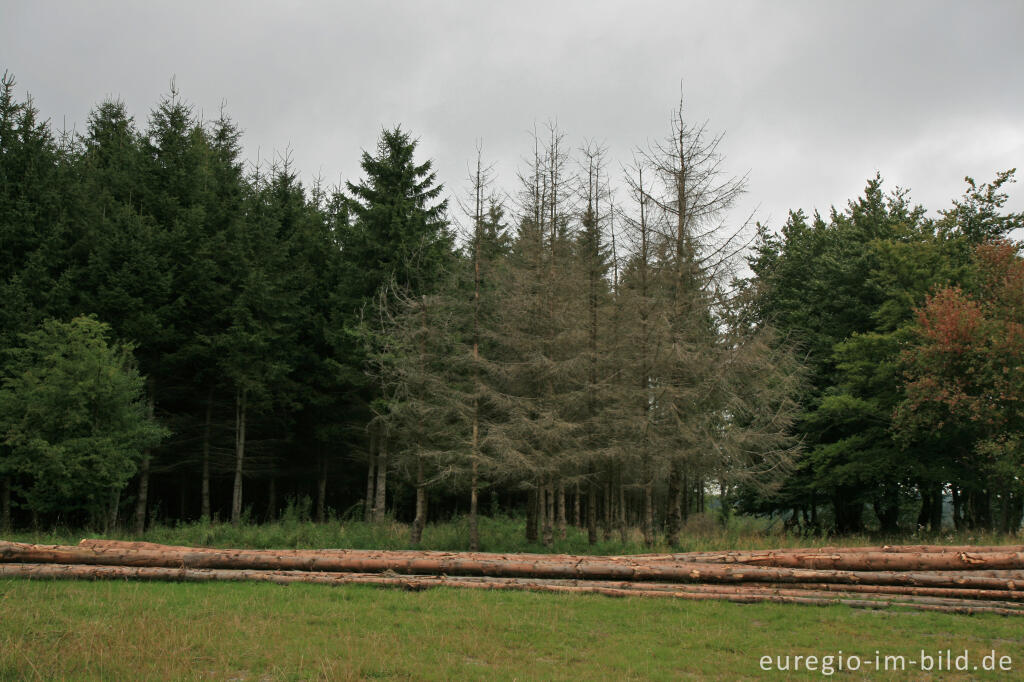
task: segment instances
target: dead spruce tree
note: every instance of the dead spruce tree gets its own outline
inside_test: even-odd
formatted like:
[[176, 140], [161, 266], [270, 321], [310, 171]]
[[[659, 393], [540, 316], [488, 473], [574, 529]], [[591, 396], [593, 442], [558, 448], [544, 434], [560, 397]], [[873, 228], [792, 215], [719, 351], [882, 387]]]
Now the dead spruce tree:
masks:
[[371, 356], [374, 369], [379, 378], [383, 399], [377, 406], [377, 429], [387, 433], [394, 467], [415, 490], [415, 517], [411, 528], [410, 541], [414, 546], [420, 544], [427, 517], [429, 488], [439, 483], [449, 483], [464, 460], [472, 389], [465, 381], [470, 369], [459, 348], [461, 319], [465, 312], [459, 309], [457, 299], [441, 294], [411, 296], [396, 288], [390, 293], [382, 292], [381, 296], [388, 296], [389, 304], [376, 306], [380, 321], [374, 334], [376, 352]]
[[[677, 544], [684, 519], [712, 484], [724, 497], [738, 485], [770, 486], [791, 460], [794, 445], [787, 435], [795, 408], [790, 398], [801, 377], [792, 353], [767, 328], [745, 324], [745, 299], [732, 293], [732, 264], [741, 247], [742, 229], [727, 229], [723, 221], [743, 186], [742, 179], [720, 179], [718, 141], [685, 124], [677, 110], [669, 141], [639, 154], [625, 174], [629, 198], [626, 210], [614, 209], [601, 148], [585, 145], [575, 174], [562, 135], [554, 125], [534, 138], [534, 155], [521, 173], [514, 234], [503, 237], [503, 209], [487, 191], [489, 176], [479, 156], [470, 177], [471, 196], [463, 207], [468, 221], [462, 255], [435, 295], [411, 297], [390, 294], [395, 306], [382, 306], [379, 372], [384, 398], [375, 425], [386, 437], [397, 470], [418, 493], [412, 541], [418, 542], [426, 519], [427, 491], [434, 485], [469, 496], [469, 547], [479, 548], [479, 491], [490, 486], [527, 493], [527, 539], [549, 545], [567, 532], [567, 495], [574, 493], [577, 524], [585, 514], [590, 542], [596, 542], [601, 519], [606, 540], [617, 526], [625, 539], [627, 520], [637, 521], [649, 546], [663, 521], [668, 542]], [[608, 249], [615, 218], [622, 259]]]
[[502, 368], [495, 389], [503, 398], [503, 417], [491, 427], [487, 441], [508, 480], [528, 493], [527, 538], [552, 543], [557, 518], [564, 518], [566, 480], [571, 481], [578, 468], [581, 348], [585, 337], [580, 305], [574, 294], [574, 179], [569, 173], [569, 160], [563, 135], [554, 124], [548, 126], [545, 141], [535, 131], [533, 159], [520, 175], [518, 223], [500, 286], [500, 316], [496, 335], [505, 340], [497, 361]]
[[[611, 192], [607, 179], [606, 149], [590, 141], [580, 149], [579, 199], [580, 209], [578, 233], [575, 242], [576, 287], [581, 306], [585, 313], [585, 342], [581, 350], [582, 363], [581, 367], [582, 403], [578, 418], [582, 430], [580, 454], [574, 486], [578, 488], [582, 478], [587, 492], [587, 520], [588, 540], [593, 545], [597, 540], [597, 517], [599, 494], [603, 502], [604, 533], [606, 541], [621, 511], [619, 496], [615, 495], [616, 483], [621, 477], [621, 465], [610, 450], [607, 424], [603, 417], [609, 400], [607, 377], [611, 367], [609, 341], [615, 336], [614, 323], [616, 319], [611, 303], [613, 292], [608, 276], [613, 264], [605, 233], [613, 214]], [[564, 513], [559, 514], [561, 535], [564, 539]]]
[[492, 480], [496, 468], [485, 442], [496, 413], [496, 394], [491, 388], [495, 364], [491, 361], [497, 354], [501, 339], [494, 334], [497, 310], [495, 305], [500, 268], [508, 254], [509, 242], [503, 222], [504, 212], [501, 202], [492, 189], [493, 168], [482, 163], [482, 147], [478, 143], [475, 164], [469, 175], [470, 199], [462, 205], [463, 212], [469, 220], [469, 229], [464, 231], [466, 244], [465, 253], [468, 268], [462, 271], [462, 289], [471, 292], [471, 304], [464, 307], [462, 328], [466, 331], [463, 354], [469, 357], [466, 404], [469, 427], [467, 458], [468, 463], [463, 474], [469, 481], [469, 544], [472, 551], [479, 550], [479, 495], [484, 479]]
[[681, 106], [673, 113], [670, 137], [642, 152], [627, 176], [634, 211], [624, 221], [629, 251], [624, 264], [619, 305], [623, 319], [619, 382], [620, 452], [634, 452], [643, 499], [642, 524], [645, 543], [652, 544], [655, 530], [655, 481], [667, 480], [664, 520], [668, 543], [677, 545], [683, 521], [711, 478], [724, 481], [757, 478], [767, 485], [766, 473], [785, 467], [793, 448], [786, 435], [795, 407], [787, 398], [799, 376], [789, 352], [774, 342], [770, 330], [738, 328], [728, 291], [734, 258], [743, 250], [744, 225], [730, 229], [724, 222], [728, 212], [744, 189], [745, 179], [724, 176], [718, 149], [721, 137], [709, 137], [704, 126], [688, 126]]

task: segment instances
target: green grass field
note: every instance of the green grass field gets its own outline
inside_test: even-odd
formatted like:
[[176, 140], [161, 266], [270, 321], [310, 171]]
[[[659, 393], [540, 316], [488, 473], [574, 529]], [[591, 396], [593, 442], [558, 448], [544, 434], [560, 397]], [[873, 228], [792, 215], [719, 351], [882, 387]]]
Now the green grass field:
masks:
[[[961, 616], [912, 612], [876, 612], [837, 607], [820, 608], [783, 605], [740, 605], [704, 602], [439, 589], [415, 593], [358, 586], [335, 588], [302, 585], [37, 582], [0, 580], [0, 679], [196, 679], [277, 680], [312, 679], [672, 679], [689, 676], [732, 679], [764, 676], [759, 662], [762, 655], [857, 655], [873, 661], [876, 651], [916, 658], [921, 650], [967, 649], [975, 662], [991, 649], [1011, 657], [1016, 667], [1024, 665], [1024, 651], [1019, 620], [996, 616]], [[920, 676], [908, 665], [907, 676]]]
[[[841, 606], [753, 605], [597, 596], [443, 589], [409, 592], [362, 586], [337, 587], [226, 583], [188, 584], [29, 581], [0, 579], [0, 679], [232, 679], [236, 680], [365, 679], [639, 679], [792, 677], [792, 672], [763, 672], [759, 664], [763, 655], [857, 656], [873, 662], [876, 654], [906, 656], [906, 678], [923, 676], [915, 664], [921, 652], [969, 651], [971, 667], [992, 650], [1011, 658], [1014, 671], [1024, 671], [1024, 640], [1019, 619], [991, 615], [967, 616], [906, 611], [864, 611]], [[407, 547], [407, 528], [399, 524], [315, 524], [293, 519], [268, 526], [193, 525], [150, 530], [143, 539], [178, 544], [247, 547]], [[691, 526], [682, 549], [707, 549], [868, 544], [887, 540], [878, 538], [810, 539], [787, 536], [740, 522], [729, 528]], [[484, 549], [498, 551], [544, 551], [521, 540], [522, 526], [509, 519], [487, 520], [482, 526]], [[556, 542], [555, 551], [605, 553], [644, 551], [637, 538], [589, 547], [583, 534], [571, 529], [566, 540]], [[464, 549], [463, 529], [458, 523], [428, 526], [424, 548]], [[906, 542], [1009, 543], [1016, 537], [950, 536], [901, 539]], [[66, 531], [21, 534], [12, 539], [45, 542], [73, 542], [87, 533]], [[874, 676], [871, 662], [855, 673], [836, 671], [835, 675], [855, 679]], [[972, 669], [955, 675], [967, 680], [983, 673]], [[823, 678], [821, 671], [802, 674], [807, 678]], [[1021, 676], [1003, 672], [992, 677]]]

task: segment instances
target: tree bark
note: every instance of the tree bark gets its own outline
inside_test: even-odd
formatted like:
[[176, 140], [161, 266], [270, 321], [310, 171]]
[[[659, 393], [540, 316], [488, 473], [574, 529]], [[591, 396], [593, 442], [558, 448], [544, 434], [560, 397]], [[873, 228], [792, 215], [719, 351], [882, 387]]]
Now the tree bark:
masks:
[[640, 596], [696, 600], [719, 600], [743, 603], [769, 602], [814, 605], [842, 604], [856, 608], [884, 609], [894, 606], [923, 610], [966, 614], [991, 613], [1007, 616], [1024, 614], [1018, 602], [995, 600], [981, 601], [980, 591], [972, 591], [977, 597], [932, 598], [909, 587], [877, 594], [858, 594], [863, 586], [795, 584], [786, 589], [756, 585], [685, 585], [652, 583], [636, 584], [606, 581], [580, 581], [569, 579], [506, 578], [500, 577], [431, 575], [394, 575], [250, 569], [236, 570], [151, 567], [15, 564], [0, 566], [0, 576], [34, 579], [149, 580], [184, 582], [229, 581], [259, 581], [279, 584], [308, 583], [327, 585], [367, 584], [417, 590], [440, 586], [479, 589], [526, 590], [545, 592], [593, 593], [616, 597]]
[[648, 479], [644, 482], [643, 491], [643, 536], [645, 546], [650, 547], [654, 544], [653, 492], [653, 482]]
[[[471, 551], [479, 551], [478, 507], [479, 499], [478, 484], [478, 463], [475, 458], [471, 465], [470, 513], [469, 518], [470, 526], [469, 530], [470, 534], [470, 547]], [[477, 425], [475, 422], [473, 427], [474, 435], [473, 433], [474, 445], [476, 441]]]
[[860, 491], [844, 486], [838, 486], [833, 497], [837, 532], [841, 534], [861, 532], [863, 526], [862, 520], [863, 504], [858, 497]]
[[117, 528], [120, 501], [121, 492], [121, 488], [111, 488], [110, 501], [106, 517], [105, 534], [112, 534]]
[[268, 500], [266, 517], [268, 521], [272, 522], [277, 520], [277, 483], [276, 472], [272, 472], [271, 476], [268, 483]]
[[952, 487], [952, 497], [953, 517], [955, 530], [959, 532], [959, 531], [963, 530], [962, 498], [958, 486], [954, 485]]
[[205, 416], [202, 440], [202, 469], [201, 492], [201, 518], [207, 520], [211, 519], [210, 478], [210, 444], [211, 430], [213, 389], [211, 388], [208, 393], [206, 404]]
[[667, 513], [667, 543], [672, 547], [678, 546], [682, 522], [682, 489], [683, 485], [681, 473], [681, 464], [675, 456], [670, 463], [668, 486]]
[[919, 529], [930, 528], [931, 522], [932, 497], [933, 491], [930, 486], [924, 484], [920, 484], [919, 489], [921, 506], [919, 510], [917, 521], [917, 525]]
[[[960, 570], [860, 570], [789, 568], [683, 561], [657, 561], [608, 557], [466, 555], [437, 552], [343, 550], [325, 551], [282, 550], [236, 550], [173, 548], [122, 549], [88, 546], [58, 546], [0, 542], [0, 563], [36, 563], [152, 567], [263, 570], [288, 570], [449, 575], [493, 577], [515, 577], [689, 583], [819, 583], [997, 590], [1019, 593], [1021, 569], [1011, 571], [1012, 578], [975, 575], [973, 566], [1020, 565], [1024, 558], [1021, 553], [976, 553], [967, 565], [955, 552], [942, 555]], [[883, 553], [891, 558], [905, 557], [910, 563], [930, 563], [930, 558], [910, 553]]]
[[239, 389], [236, 394], [235, 445], [235, 452], [236, 456], [232, 500], [231, 523], [235, 525], [239, 524], [241, 520], [243, 493], [243, 476], [246, 436], [247, 389]]
[[564, 484], [560, 478], [557, 487], [557, 513], [558, 535], [561, 540], [565, 540], [567, 536], [566, 504]]
[[11, 484], [9, 476], [0, 477], [0, 528], [4, 533], [8, 533], [12, 530], [11, 507]]
[[605, 477], [602, 487], [603, 498], [602, 531], [603, 541], [607, 542], [612, 538], [613, 510], [613, 499], [611, 487], [611, 475], [609, 471]]
[[481, 387], [479, 377], [479, 323], [481, 274], [480, 270], [481, 252], [481, 244], [483, 237], [483, 203], [484, 181], [480, 147], [478, 147], [476, 174], [474, 184], [475, 203], [474, 218], [474, 253], [473, 258], [474, 276], [473, 329], [473, 368], [474, 390], [471, 438], [471, 482], [469, 524], [471, 550], [475, 551], [479, 549], [478, 509], [479, 418], [479, 396]]
[[527, 513], [525, 533], [526, 541], [535, 543], [538, 539], [538, 504], [539, 492], [537, 487], [532, 487], [527, 494]]
[[626, 513], [626, 501], [625, 486], [622, 482], [621, 468], [620, 467], [618, 478], [618, 486], [619, 499], [618, 510], [619, 514], [618, 519], [618, 524], [621, 544], [625, 545], [628, 541], [628, 534]]
[[427, 508], [428, 503], [424, 473], [424, 465], [422, 457], [417, 457], [416, 484], [416, 503], [415, 516], [411, 530], [411, 545], [418, 546], [421, 542], [423, 530], [426, 522]]
[[326, 520], [326, 495], [328, 471], [328, 460], [326, 456], [323, 452], [323, 446], [319, 445], [320, 452], [319, 457], [316, 516], [316, 523], [324, 523]]
[[554, 536], [554, 516], [555, 510], [553, 485], [548, 481], [543, 488], [544, 513], [543, 534], [543, 541], [544, 545], [549, 547], [553, 544]]
[[[145, 530], [148, 507], [148, 496], [151, 452], [148, 448], [144, 453], [140, 466], [138, 494], [135, 513], [135, 533], [140, 536]], [[147, 404], [148, 419], [153, 420], [154, 410], [154, 401], [152, 384], [150, 388]]]
[[148, 450], [144, 454], [140, 466], [138, 492], [135, 511], [135, 534], [140, 535], [145, 531], [147, 516], [148, 496], [150, 465], [150, 454]]
[[386, 488], [388, 468], [388, 439], [386, 431], [383, 428], [379, 438], [376, 478], [376, 487], [373, 512], [373, 522], [378, 523], [384, 521], [386, 514]]
[[372, 427], [370, 435], [367, 482], [364, 506], [364, 522], [371, 522], [373, 519], [374, 501], [376, 464], [378, 441], [376, 427]]
[[596, 472], [592, 467], [591, 474], [591, 478], [588, 482], [587, 519], [588, 541], [590, 545], [596, 544], [598, 540], [597, 521], [597, 483], [595, 479]]
[[687, 473], [684, 471], [682, 474], [681, 499], [681, 514], [684, 521], [688, 518], [695, 504], [695, 497], [692, 483]]
[[580, 501], [581, 493], [579, 483], [577, 482], [574, 487], [573, 502], [573, 525], [577, 528], [582, 528], [581, 505], [581, 499]]

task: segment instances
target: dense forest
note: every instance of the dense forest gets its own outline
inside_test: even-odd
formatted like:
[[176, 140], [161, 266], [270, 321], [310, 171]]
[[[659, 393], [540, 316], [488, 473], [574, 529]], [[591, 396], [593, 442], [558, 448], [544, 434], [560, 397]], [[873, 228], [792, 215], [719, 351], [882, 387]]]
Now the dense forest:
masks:
[[638, 527], [649, 545], [659, 536], [676, 545], [689, 514], [770, 514], [807, 533], [969, 528], [1017, 531], [1024, 515], [1024, 260], [1013, 233], [1024, 226], [1024, 214], [1006, 211], [1012, 168], [984, 184], [967, 177], [964, 194], [933, 215], [875, 175], [860, 196], [822, 216], [793, 209], [781, 230], [732, 219], [746, 179], [727, 173], [717, 137], [677, 107], [665, 131], [622, 163], [594, 143], [575, 144], [554, 124], [536, 128], [514, 181], [496, 178], [480, 149], [464, 190], [442, 187], [409, 130], [387, 128], [361, 161], [362, 177], [335, 187], [301, 181], [288, 154], [253, 163], [242, 159], [240, 130], [225, 111], [207, 121], [172, 87], [143, 123], [134, 121], [121, 101], [104, 101], [93, 109], [83, 132], [55, 131], [5, 73], [0, 96], [0, 528], [58, 524], [106, 529], [207, 518], [237, 523], [275, 519], [287, 505], [308, 504], [315, 520], [396, 518], [409, 523], [414, 543], [428, 521], [464, 516], [475, 548], [478, 515], [511, 514], [524, 520], [526, 536], [548, 544], [571, 523], [587, 529], [591, 542]]

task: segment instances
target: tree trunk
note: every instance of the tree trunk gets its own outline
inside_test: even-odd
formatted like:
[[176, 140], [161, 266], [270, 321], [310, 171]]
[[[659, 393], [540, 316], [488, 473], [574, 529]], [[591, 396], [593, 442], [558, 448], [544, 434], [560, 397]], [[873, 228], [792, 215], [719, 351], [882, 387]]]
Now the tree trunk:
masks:
[[[313, 561], [318, 572], [382, 573], [520, 577], [686, 583], [821, 583], [1000, 590], [1019, 594], [1020, 579], [1001, 574], [1008, 570], [1017, 575], [1023, 558], [1019, 552], [958, 553], [954, 552], [848, 552], [811, 554], [766, 552], [740, 553], [736, 558], [765, 557], [770, 565], [750, 565], [732, 562], [726, 557], [685, 555], [674, 557], [591, 557], [558, 555], [541, 558], [435, 552], [356, 550], [237, 550], [164, 547], [142, 547], [135, 549], [95, 546], [61, 546], [0, 542], [1, 568], [11, 564], [33, 563], [151, 567], [309, 571]], [[850, 568], [804, 568], [819, 565], [842, 565]]]
[[527, 492], [527, 513], [525, 533], [526, 541], [535, 543], [538, 539], [538, 489], [534, 487]]
[[268, 501], [266, 517], [268, 521], [272, 522], [277, 519], [277, 481], [276, 474], [272, 472], [268, 485]]
[[976, 489], [970, 491], [968, 498], [968, 511], [970, 515], [970, 527], [987, 531], [992, 531], [991, 496], [990, 490], [984, 489]]
[[654, 542], [653, 493], [653, 482], [649, 480], [644, 482], [643, 493], [643, 532], [644, 544], [648, 547], [653, 546]]
[[835, 511], [836, 527], [837, 532], [841, 534], [860, 532], [863, 527], [862, 516], [863, 504], [857, 497], [859, 491], [843, 486], [836, 489], [833, 501]]
[[328, 461], [326, 456], [322, 450], [322, 445], [318, 446], [321, 451], [319, 457], [317, 497], [316, 518], [316, 523], [324, 523], [326, 520], [326, 497], [328, 466]]
[[1016, 534], [1021, 527], [1024, 516], [1024, 498], [1019, 493], [1015, 493], [1007, 500], [1007, 504], [1012, 505], [1010, 515], [1008, 527], [1005, 532], [1012, 534]]
[[150, 467], [150, 452], [147, 450], [144, 454], [140, 466], [138, 492], [135, 511], [135, 534], [140, 535], [144, 532], [146, 523], [148, 500], [149, 477]]
[[919, 529], [923, 529], [930, 526], [932, 503], [932, 498], [933, 492], [930, 486], [922, 484], [919, 487], [921, 505], [916, 524]]
[[810, 496], [810, 520], [811, 526], [815, 534], [817, 535], [819, 531], [818, 514], [817, 497], [814, 491], [811, 491]]
[[105, 528], [105, 534], [110, 534], [114, 532], [117, 527], [121, 490], [120, 488], [111, 488], [110, 502], [107, 514]]
[[554, 535], [553, 531], [554, 525], [554, 513], [555, 511], [553, 487], [549, 481], [543, 488], [543, 502], [544, 506], [543, 513], [543, 541], [544, 545], [550, 547], [553, 543]]
[[6, 476], [0, 478], [0, 531], [7, 533], [11, 532], [12, 528], [11, 515], [11, 488], [10, 477]]
[[598, 540], [597, 523], [597, 483], [594, 479], [594, 472], [592, 468], [592, 476], [588, 484], [587, 517], [588, 543], [592, 545], [596, 544]]
[[[479, 551], [478, 505], [479, 501], [478, 482], [478, 463], [475, 458], [471, 466], [470, 515], [469, 513], [470, 530], [470, 547], [471, 551]], [[474, 444], [476, 440], [476, 432], [477, 426], [474, 422]]]
[[557, 485], [557, 515], [558, 532], [560, 540], [565, 540], [567, 536], [566, 504], [564, 484], [561, 478]]
[[380, 435], [378, 446], [379, 450], [377, 461], [377, 475], [373, 514], [373, 522], [378, 523], [384, 521], [386, 513], [386, 488], [388, 464], [388, 440], [386, 432]]
[[376, 464], [377, 452], [377, 430], [375, 427], [371, 429], [369, 449], [367, 482], [364, 506], [364, 522], [371, 522], [373, 518]]
[[235, 448], [236, 456], [232, 500], [231, 523], [237, 525], [241, 522], [243, 491], [243, 476], [246, 436], [247, 389], [240, 389], [236, 393]]
[[621, 466], [618, 475], [618, 491], [619, 495], [618, 512], [618, 525], [621, 543], [624, 545], [628, 542], [628, 535], [626, 515], [626, 500], [625, 487], [622, 481]]
[[617, 581], [434, 575], [402, 575], [246, 569], [206, 569], [150, 567], [7, 564], [0, 567], [0, 576], [34, 579], [145, 580], [180, 582], [235, 581], [258, 581], [286, 585], [297, 583], [329, 585], [367, 584], [417, 591], [438, 586], [474, 589], [527, 590], [549, 593], [591, 593], [617, 597], [640, 596], [700, 601], [717, 600], [745, 603], [763, 602], [829, 606], [838, 604], [857, 608], [886, 609], [894, 606], [929, 611], [967, 614], [988, 613], [1010, 616], [1024, 615], [1018, 603], [1007, 600], [1018, 598], [1016, 594], [991, 595], [988, 590], [963, 590], [896, 585], [870, 586], [853, 584], [791, 583], [784, 589], [774, 588], [767, 590], [760, 584], [699, 585], [654, 583], [635, 584]]
[[682, 475], [681, 506], [682, 517], [684, 521], [688, 518], [695, 503], [691, 482], [687, 473], [685, 471]]
[[[151, 450], [147, 449], [144, 453], [140, 466], [138, 495], [136, 503], [135, 518], [135, 534], [140, 535], [145, 531], [147, 513]], [[147, 404], [148, 418], [152, 421], [154, 413], [154, 401], [152, 384], [150, 388]]]
[[211, 518], [210, 481], [210, 439], [211, 429], [213, 389], [210, 389], [207, 399], [202, 440], [202, 470], [201, 493], [201, 518], [208, 520]]
[[957, 486], [953, 484], [952, 489], [952, 499], [953, 517], [955, 530], [959, 532], [963, 529], [962, 502], [962, 497]]
[[607, 542], [612, 538], [613, 501], [610, 471], [603, 484], [603, 512], [602, 517], [603, 521], [602, 528], [602, 533], [603, 541]]
[[884, 485], [877, 496], [873, 499], [873, 504], [880, 526], [880, 532], [894, 536], [899, 530], [899, 491], [896, 485]]
[[577, 528], [582, 528], [581, 505], [581, 499], [580, 501], [581, 493], [578, 481], [574, 486], [573, 503], [573, 525]]
[[933, 532], [937, 533], [942, 531], [943, 504], [943, 486], [939, 485], [933, 490], [932, 497], [931, 513], [929, 521], [930, 528]]
[[474, 390], [471, 438], [471, 481], [469, 522], [470, 526], [470, 548], [474, 551], [479, 550], [478, 507], [479, 418], [479, 396], [481, 388], [479, 378], [479, 335], [481, 242], [483, 238], [483, 194], [485, 187], [484, 172], [481, 161], [481, 147], [478, 147], [476, 173], [474, 183], [475, 204], [474, 213], [473, 265], [474, 269], [473, 338], [473, 360]]
[[667, 515], [667, 543], [672, 547], [678, 546], [682, 523], [682, 491], [683, 483], [681, 473], [681, 464], [677, 458], [673, 458], [670, 465], [668, 484]]
[[416, 484], [416, 501], [415, 516], [411, 530], [411, 545], [418, 546], [421, 542], [423, 530], [426, 522], [427, 508], [427, 497], [424, 473], [424, 465], [422, 457], [417, 457]]

